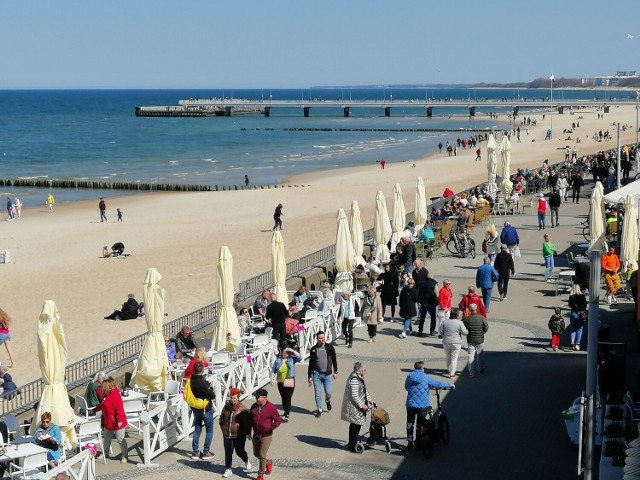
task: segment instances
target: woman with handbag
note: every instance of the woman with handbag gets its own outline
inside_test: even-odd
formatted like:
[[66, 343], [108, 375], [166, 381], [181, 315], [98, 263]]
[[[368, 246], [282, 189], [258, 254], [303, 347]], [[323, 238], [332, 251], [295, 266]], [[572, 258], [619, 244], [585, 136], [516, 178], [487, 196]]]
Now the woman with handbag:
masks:
[[295, 364], [301, 361], [301, 355], [291, 348], [284, 348], [274, 363], [272, 370], [272, 378], [271, 382], [277, 381], [278, 390], [282, 399], [283, 415], [283, 421], [288, 423], [290, 413], [292, 397], [295, 389]]
[[542, 250], [545, 266], [545, 281], [553, 277], [554, 263], [554, 257], [557, 256], [557, 252], [556, 247], [552, 241], [551, 243], [551, 236], [548, 232], [544, 236], [544, 240]]
[[483, 251], [490, 259], [492, 266], [494, 263], [495, 258], [499, 251], [499, 235], [496, 228], [493, 223], [487, 227], [484, 242], [485, 247]]
[[587, 301], [585, 295], [578, 284], [573, 284], [570, 292], [569, 301], [569, 306], [571, 310], [570, 316], [571, 338], [571, 348], [577, 351], [580, 350], [580, 346], [584, 324], [587, 317], [586, 311], [587, 309]]

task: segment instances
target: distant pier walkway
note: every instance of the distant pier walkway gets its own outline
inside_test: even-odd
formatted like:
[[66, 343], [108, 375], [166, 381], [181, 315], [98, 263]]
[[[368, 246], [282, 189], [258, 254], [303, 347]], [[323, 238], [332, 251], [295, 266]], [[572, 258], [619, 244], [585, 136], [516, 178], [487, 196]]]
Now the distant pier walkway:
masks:
[[541, 100], [508, 99], [502, 100], [399, 100], [314, 100], [310, 101], [300, 100], [255, 100], [211, 98], [213, 99], [196, 99], [180, 100], [178, 106], [135, 106], [135, 116], [146, 117], [191, 117], [224, 116], [259, 114], [269, 117], [272, 109], [283, 108], [302, 110], [304, 117], [309, 117], [312, 108], [333, 109], [348, 118], [354, 109], [377, 109], [387, 117], [391, 116], [391, 110], [422, 109], [427, 117], [432, 117], [435, 109], [467, 108], [470, 117], [475, 117], [477, 113], [486, 115], [498, 109], [510, 109], [513, 115], [518, 115], [520, 109], [557, 111], [560, 115], [566, 110], [589, 108], [602, 108], [606, 114], [612, 105], [635, 105], [635, 100], [557, 100], [553, 102]]

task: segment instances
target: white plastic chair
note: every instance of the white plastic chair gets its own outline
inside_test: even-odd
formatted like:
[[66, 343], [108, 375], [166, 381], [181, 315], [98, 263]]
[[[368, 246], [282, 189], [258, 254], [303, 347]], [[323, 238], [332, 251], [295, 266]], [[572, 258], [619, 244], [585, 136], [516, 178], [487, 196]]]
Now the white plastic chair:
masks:
[[229, 354], [234, 361], [235, 360], [246, 355], [247, 344], [244, 343], [240, 343], [237, 347], [236, 351]]
[[270, 336], [269, 335], [265, 333], [266, 334], [260, 334], [255, 336], [252, 342], [250, 346], [249, 344], [248, 351], [250, 352], [260, 348], [268, 344], [270, 340]]
[[124, 402], [124, 408], [127, 420], [130, 427], [133, 423], [138, 426], [134, 428], [141, 434], [140, 412], [147, 410], [146, 409], [143, 399], [132, 399]]
[[90, 415], [90, 413], [95, 411], [95, 407], [88, 407], [88, 404], [86, 400], [83, 396], [76, 394], [76, 415], [84, 420], [92, 418], [95, 415]]
[[209, 368], [216, 368], [223, 367], [229, 364], [231, 360], [228, 352], [224, 351], [220, 352], [216, 352], [212, 354], [209, 363]]
[[42, 474], [41, 469], [44, 468], [46, 473], [49, 468], [46, 451], [44, 451], [24, 457], [22, 464], [22, 466], [17, 465], [13, 462], [9, 464], [9, 471], [11, 478], [18, 479], [31, 479]]
[[[98, 443], [101, 452], [103, 449], [103, 439], [102, 435], [101, 418], [95, 417], [87, 421], [76, 425], [76, 429], [78, 444], [77, 449], [79, 454], [85, 445], [92, 443]], [[106, 456], [103, 451], [103, 460], [106, 465]]]

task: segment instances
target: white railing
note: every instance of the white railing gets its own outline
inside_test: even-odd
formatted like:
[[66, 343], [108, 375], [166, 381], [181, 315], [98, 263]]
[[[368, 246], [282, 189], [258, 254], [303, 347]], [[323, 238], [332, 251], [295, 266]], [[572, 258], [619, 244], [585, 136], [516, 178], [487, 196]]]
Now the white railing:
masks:
[[70, 480], [95, 480], [96, 476], [95, 469], [95, 457], [87, 450], [83, 450], [82, 452], [68, 459], [53, 469], [52, 469], [45, 473], [40, 474], [39, 479], [55, 479], [58, 474], [63, 473], [67, 474]]
[[182, 419], [184, 415], [182, 404], [186, 404], [181, 395], [176, 397], [168, 399], [152, 409], [148, 412], [149, 422], [142, 422], [143, 452], [142, 458], [144, 462], [137, 465], [140, 467], [156, 467], [158, 464], [152, 464], [151, 460], [174, 445], [178, 443], [188, 436], [187, 430]]

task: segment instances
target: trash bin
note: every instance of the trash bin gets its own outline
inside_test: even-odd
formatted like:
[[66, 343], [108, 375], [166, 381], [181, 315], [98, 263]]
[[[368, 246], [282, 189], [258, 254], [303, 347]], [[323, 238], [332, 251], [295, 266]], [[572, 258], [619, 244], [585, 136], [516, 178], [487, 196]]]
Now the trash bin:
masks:
[[[567, 432], [573, 444], [578, 444], [580, 440], [580, 413], [581, 405], [577, 404], [562, 412], [563, 419], [564, 421]], [[577, 399], [578, 401], [581, 399]]]

